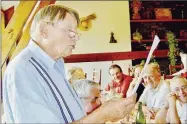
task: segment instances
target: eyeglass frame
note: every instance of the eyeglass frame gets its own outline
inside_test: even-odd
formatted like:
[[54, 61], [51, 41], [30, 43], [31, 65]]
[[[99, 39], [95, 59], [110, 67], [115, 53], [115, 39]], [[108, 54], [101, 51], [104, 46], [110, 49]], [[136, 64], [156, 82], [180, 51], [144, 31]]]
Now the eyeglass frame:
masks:
[[[61, 29], [63, 31], [68, 32], [68, 34], [69, 38], [74, 39], [72, 38], [78, 38], [79, 39], [81, 35], [81, 33], [76, 32], [69, 29], [62, 28], [58, 28]], [[54, 22], [44, 21], [45, 23], [50, 24], [55, 27], [57, 27]], [[75, 34], [72, 36], [70, 36], [71, 33]], [[78, 37], [76, 37], [76, 36], [77, 36]]]
[[180, 90], [185, 91], [187, 91], [187, 85], [183, 85], [185, 86], [178, 87], [173, 90], [177, 93], [181, 92], [180, 91]]

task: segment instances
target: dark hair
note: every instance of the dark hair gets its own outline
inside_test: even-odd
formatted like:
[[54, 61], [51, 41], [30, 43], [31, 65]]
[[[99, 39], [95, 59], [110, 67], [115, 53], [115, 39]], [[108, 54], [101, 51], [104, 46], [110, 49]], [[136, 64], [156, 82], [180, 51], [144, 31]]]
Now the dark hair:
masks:
[[122, 72], [122, 70], [120, 66], [116, 64], [114, 64], [110, 66], [109, 70], [109, 74], [110, 74], [110, 70], [116, 68], [117, 68], [121, 71], [119, 72]]

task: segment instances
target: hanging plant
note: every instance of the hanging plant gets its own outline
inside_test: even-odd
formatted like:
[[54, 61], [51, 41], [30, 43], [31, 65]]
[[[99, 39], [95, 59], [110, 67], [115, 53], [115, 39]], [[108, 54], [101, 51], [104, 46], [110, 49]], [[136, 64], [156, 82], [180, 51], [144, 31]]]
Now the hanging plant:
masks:
[[[177, 42], [176, 37], [173, 32], [169, 31], [166, 33], [166, 34], [168, 42], [167, 41], [169, 49], [168, 53], [169, 61], [170, 59], [170, 64], [173, 66], [175, 66], [176, 62], [176, 55], [175, 54], [177, 50], [178, 44], [178, 40]], [[176, 71], [174, 67], [173, 71]]]

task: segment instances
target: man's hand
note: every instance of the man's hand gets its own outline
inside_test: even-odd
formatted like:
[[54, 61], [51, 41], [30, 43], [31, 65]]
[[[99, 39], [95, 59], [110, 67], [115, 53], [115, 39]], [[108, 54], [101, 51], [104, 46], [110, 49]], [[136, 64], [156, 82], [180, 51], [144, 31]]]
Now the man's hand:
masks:
[[176, 105], [176, 101], [177, 97], [175, 93], [173, 92], [172, 92], [168, 95], [167, 99], [169, 106], [175, 106]]
[[156, 113], [153, 109], [148, 109], [147, 114], [148, 118], [153, 119], [155, 119]]
[[128, 98], [114, 98], [106, 102], [99, 108], [102, 113], [101, 115], [102, 115], [105, 122], [110, 121], [118, 121], [118, 120], [123, 118], [134, 108], [136, 100], [136, 96], [138, 95], [135, 94], [130, 97]]

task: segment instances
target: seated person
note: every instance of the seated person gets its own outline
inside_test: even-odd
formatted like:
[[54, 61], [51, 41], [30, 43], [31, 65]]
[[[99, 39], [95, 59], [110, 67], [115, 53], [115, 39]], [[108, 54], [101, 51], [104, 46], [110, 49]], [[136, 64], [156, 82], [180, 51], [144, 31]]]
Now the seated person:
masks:
[[[168, 94], [168, 98], [167, 98], [165, 103], [164, 105], [159, 111], [156, 116], [155, 121], [157, 123], [167, 123], [165, 122], [172, 123], [182, 123], [186, 124], [187, 122], [187, 80], [184, 78], [180, 76], [177, 76], [172, 79], [170, 84], [171, 90], [170, 94]], [[167, 115], [167, 119], [166, 117]]]
[[181, 75], [185, 78], [187, 78], [187, 48], [185, 49], [186, 48], [180, 49], [179, 47], [179, 53], [182, 63], [184, 67], [183, 69], [178, 72], [177, 72], [171, 75], [178, 76], [176, 75]]
[[131, 80], [132, 82], [132, 77], [127, 75], [123, 74], [122, 70], [120, 66], [116, 64], [112, 65], [111, 65], [109, 69], [109, 74], [111, 75], [112, 79], [111, 83], [109, 83], [105, 89], [107, 91], [113, 90], [116, 93], [122, 95], [120, 96], [124, 98], [126, 97], [126, 93], [129, 87]]
[[80, 79], [85, 79], [86, 77], [84, 72], [81, 68], [77, 67], [72, 67], [72, 68], [68, 70], [68, 80], [70, 83], [70, 84], [74, 83], [72, 82]]
[[82, 102], [86, 113], [89, 114], [96, 109], [101, 105], [100, 96], [100, 85], [97, 83], [86, 79], [83, 79], [75, 81], [72, 85], [76, 92], [78, 96], [81, 100]]
[[143, 104], [143, 109], [144, 113], [150, 117], [152, 119], [154, 119], [156, 114], [161, 107], [164, 103], [167, 96], [170, 90], [169, 87], [169, 85], [163, 80], [161, 78], [160, 68], [158, 64], [154, 63], [149, 63], [151, 64], [148, 64], [143, 74], [143, 78], [144, 82], [146, 85], [146, 87], [144, 91], [140, 97], [139, 102], [142, 102]]
[[[134, 77], [131, 83], [130, 84], [129, 88], [127, 92], [127, 96], [129, 96], [132, 92], [138, 79], [138, 77], [139, 77], [141, 72], [143, 68], [143, 66], [139, 65], [137, 66], [136, 67], [134, 71]], [[144, 88], [143, 79], [139, 86], [137, 90], [137, 100], [138, 102], [139, 98], [143, 92], [145, 87]]]

